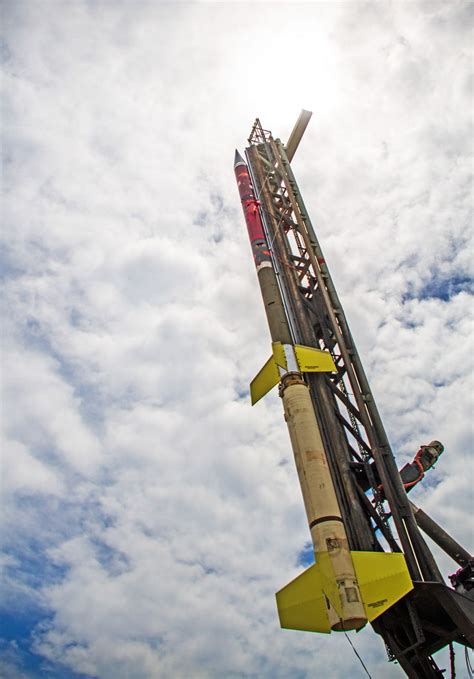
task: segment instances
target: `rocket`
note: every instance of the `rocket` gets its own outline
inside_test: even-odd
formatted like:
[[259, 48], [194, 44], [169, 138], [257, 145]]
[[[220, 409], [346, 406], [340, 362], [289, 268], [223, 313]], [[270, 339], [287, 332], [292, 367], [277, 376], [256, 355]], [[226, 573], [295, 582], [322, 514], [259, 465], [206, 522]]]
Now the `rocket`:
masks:
[[276, 594], [276, 598], [280, 624], [284, 628], [326, 633], [333, 631], [357, 630], [380, 615], [414, 587], [402, 553], [366, 552], [350, 550], [343, 520], [309, 389], [303, 374], [311, 372], [335, 372], [336, 368], [330, 352], [295, 343], [280, 290], [271, 252], [263, 224], [260, 204], [255, 194], [247, 164], [236, 150], [234, 162], [235, 174], [272, 342], [272, 355], [251, 383], [250, 390], [252, 405], [278, 384], [288, 428], [315, 554], [315, 563]]

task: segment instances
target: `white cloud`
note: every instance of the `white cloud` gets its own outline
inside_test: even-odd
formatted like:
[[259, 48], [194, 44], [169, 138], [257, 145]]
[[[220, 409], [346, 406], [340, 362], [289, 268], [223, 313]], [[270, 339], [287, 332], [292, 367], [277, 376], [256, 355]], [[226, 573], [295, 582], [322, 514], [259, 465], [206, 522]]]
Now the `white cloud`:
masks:
[[[95, 436], [91, 433], [79, 414], [80, 400], [74, 396], [72, 388], [57, 373], [52, 359], [39, 352], [31, 352], [22, 347], [22, 351], [3, 352], [5, 400], [8, 405], [5, 411], [6, 431], [15, 444], [8, 457], [16, 458], [16, 465], [25, 451], [21, 444], [41, 455], [46, 456], [53, 465], [63, 465], [81, 473], [92, 473], [99, 462], [100, 448]], [[34, 468], [38, 474], [41, 465], [36, 463], [29, 473], [34, 474]], [[50, 473], [43, 468], [42, 472], [43, 482]], [[59, 489], [52, 476], [53, 491]], [[17, 466], [17, 472], [22, 473]], [[36, 482], [40, 482], [37, 475]]]
[[[439, 437], [447, 449], [426, 485], [413, 493], [414, 500], [469, 547], [469, 527], [462, 519], [472, 502], [469, 457], [472, 375], [470, 305], [471, 143], [469, 3], [313, 4], [260, 3], [251, 8], [243, 4], [55, 3], [13, 3], [4, 8], [4, 141], [5, 302], [3, 381], [6, 397], [3, 490], [9, 600], [42, 607], [47, 618], [35, 631], [35, 650], [75, 671], [101, 677], [307, 677], [319, 669], [328, 677], [365, 676], [344, 636], [321, 637], [280, 631], [272, 594], [298, 573], [297, 558], [309, 536], [279, 399], [274, 394], [251, 410], [245, 396], [249, 381], [267, 359], [270, 347], [231, 167], [234, 147], [242, 148], [255, 115], [285, 141], [301, 106], [315, 112], [293, 164], [400, 463], [412, 458], [419, 444]], [[383, 643], [368, 628], [354, 639], [373, 676], [401, 677], [400, 669], [385, 662]], [[456, 567], [441, 557], [444, 573]]]
[[14, 492], [19, 491], [34, 493], [50, 493], [56, 495], [63, 495], [63, 487], [60, 479], [56, 476], [52, 470], [29, 453], [27, 447], [16, 441], [9, 442], [4, 440], [3, 447], [5, 454], [4, 462], [2, 466], [2, 475], [5, 486]]

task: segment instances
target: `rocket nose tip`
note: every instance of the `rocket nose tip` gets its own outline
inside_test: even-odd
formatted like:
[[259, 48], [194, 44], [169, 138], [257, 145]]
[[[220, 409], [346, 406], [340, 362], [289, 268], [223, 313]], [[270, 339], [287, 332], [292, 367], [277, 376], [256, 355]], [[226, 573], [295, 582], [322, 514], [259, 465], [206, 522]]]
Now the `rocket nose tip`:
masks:
[[234, 167], [239, 163], [243, 163], [245, 162], [239, 153], [237, 149], [235, 151], [234, 163]]

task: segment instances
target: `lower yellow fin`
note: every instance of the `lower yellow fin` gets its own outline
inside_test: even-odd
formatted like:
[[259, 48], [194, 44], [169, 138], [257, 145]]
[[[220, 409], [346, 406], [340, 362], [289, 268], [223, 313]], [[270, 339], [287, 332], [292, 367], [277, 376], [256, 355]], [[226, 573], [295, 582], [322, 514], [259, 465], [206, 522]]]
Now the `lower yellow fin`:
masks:
[[[325, 553], [317, 553], [317, 562], [279, 591], [276, 595], [280, 623], [282, 628], [323, 633], [331, 633], [328, 611], [330, 604], [338, 616], [343, 619], [342, 605], [329, 556]], [[414, 588], [407, 568], [404, 555], [400, 553], [368, 552], [350, 552], [360, 593], [368, 622], [374, 620]]]
[[414, 588], [407, 566], [404, 555], [400, 553], [368, 552], [360, 552], [352, 551], [351, 555], [363, 603], [368, 620], [372, 621], [393, 605]]
[[277, 604], [280, 622], [282, 628], [324, 633], [330, 633], [331, 629], [328, 616], [326, 598], [323, 592], [322, 585], [323, 579], [318, 565], [314, 564], [287, 585], [276, 594]]

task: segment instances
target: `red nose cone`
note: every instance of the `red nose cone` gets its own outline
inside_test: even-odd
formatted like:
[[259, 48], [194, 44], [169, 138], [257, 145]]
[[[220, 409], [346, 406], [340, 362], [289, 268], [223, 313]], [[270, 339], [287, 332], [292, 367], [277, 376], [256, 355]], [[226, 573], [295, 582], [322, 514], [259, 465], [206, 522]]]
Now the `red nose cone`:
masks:
[[234, 168], [239, 164], [245, 165], [245, 161], [244, 160], [239, 153], [237, 149], [235, 152], [234, 164]]

